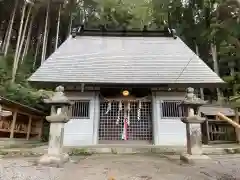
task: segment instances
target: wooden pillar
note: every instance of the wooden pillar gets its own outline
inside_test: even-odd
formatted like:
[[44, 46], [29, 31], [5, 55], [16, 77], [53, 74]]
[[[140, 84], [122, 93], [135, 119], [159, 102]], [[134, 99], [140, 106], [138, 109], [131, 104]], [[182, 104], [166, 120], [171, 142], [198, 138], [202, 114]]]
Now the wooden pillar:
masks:
[[30, 135], [31, 131], [32, 117], [33, 116], [29, 116], [29, 119], [28, 126], [26, 139], [29, 140]]
[[207, 118], [206, 122], [206, 126], [207, 138], [207, 144], [209, 144], [210, 140], [209, 126], [209, 122]]
[[17, 111], [15, 110], [13, 114], [13, 117], [11, 127], [10, 134], [10, 138], [13, 138], [14, 136], [14, 131], [17, 117]]
[[39, 122], [39, 130], [38, 139], [40, 140], [42, 136], [43, 126], [43, 119], [41, 118]]

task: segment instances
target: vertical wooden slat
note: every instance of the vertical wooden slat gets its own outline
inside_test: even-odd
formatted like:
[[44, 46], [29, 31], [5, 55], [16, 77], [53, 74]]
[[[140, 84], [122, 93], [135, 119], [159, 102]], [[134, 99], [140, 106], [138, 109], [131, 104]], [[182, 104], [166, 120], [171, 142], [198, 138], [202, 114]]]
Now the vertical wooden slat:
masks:
[[17, 111], [15, 110], [13, 114], [13, 118], [11, 126], [10, 134], [10, 138], [13, 138], [14, 136], [14, 130], [16, 122], [17, 116]]
[[164, 118], [178, 118], [183, 116], [184, 115], [183, 112], [184, 112], [183, 108], [179, 106], [180, 101], [174, 100], [163, 100], [161, 103], [161, 117]]
[[85, 101], [87, 100], [81, 101], [82, 100], [78, 101], [74, 101], [74, 105], [71, 108], [71, 116], [77, 118], [89, 118], [90, 110], [90, 101]]
[[26, 139], [29, 140], [30, 135], [31, 131], [32, 117], [33, 116], [29, 116], [29, 119], [28, 126]]

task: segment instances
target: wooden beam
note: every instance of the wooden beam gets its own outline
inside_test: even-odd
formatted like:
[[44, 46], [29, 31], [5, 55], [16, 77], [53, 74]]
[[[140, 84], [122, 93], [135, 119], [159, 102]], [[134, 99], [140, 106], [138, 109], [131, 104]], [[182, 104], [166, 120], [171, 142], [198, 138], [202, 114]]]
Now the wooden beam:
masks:
[[29, 140], [30, 135], [31, 131], [32, 117], [33, 116], [29, 116], [29, 119], [28, 126], [26, 139]]
[[13, 117], [11, 127], [10, 134], [10, 138], [13, 138], [14, 136], [14, 131], [17, 117], [17, 111], [14, 111], [13, 113]]
[[223, 114], [219, 112], [218, 114], [217, 112], [217, 116], [221, 118], [221, 119], [226, 121], [236, 128], [240, 129], [240, 125], [231, 119], [227, 117]]
[[35, 118], [41, 118], [44, 116], [38, 115], [33, 115], [33, 114], [22, 111], [21, 111], [18, 109], [16, 109], [10, 108], [6, 106], [2, 106], [3, 109], [7, 111], [13, 111], [11, 112], [16, 111], [17, 111], [19, 115], [20, 114], [28, 116], [31, 116]]

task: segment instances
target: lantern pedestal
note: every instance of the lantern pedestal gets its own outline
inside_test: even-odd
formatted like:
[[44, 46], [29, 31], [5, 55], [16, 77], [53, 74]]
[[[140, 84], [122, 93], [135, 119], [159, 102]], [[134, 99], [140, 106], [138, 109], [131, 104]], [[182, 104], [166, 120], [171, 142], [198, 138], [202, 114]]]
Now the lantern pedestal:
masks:
[[63, 164], [69, 160], [69, 158], [68, 154], [64, 154], [63, 151], [63, 146], [64, 130], [65, 122], [66, 124], [69, 120], [69, 119], [66, 113], [66, 109], [65, 107], [70, 105], [70, 103], [63, 93], [63, 87], [58, 87], [54, 96], [50, 99], [45, 101], [47, 103], [52, 104], [51, 115], [46, 117], [46, 119], [50, 124], [50, 131], [49, 138], [48, 153], [44, 155], [39, 159], [38, 163], [44, 165], [57, 165], [59, 166]]
[[200, 116], [198, 112], [199, 107], [204, 104], [206, 102], [198, 98], [194, 95], [194, 89], [192, 88], [188, 88], [186, 97], [185, 98], [181, 104], [184, 108], [186, 113], [184, 117], [180, 120], [187, 125], [186, 126], [187, 152], [182, 154], [179, 159], [189, 163], [192, 163], [197, 160], [205, 160], [210, 159], [207, 155], [203, 155], [202, 148], [202, 140], [201, 125], [206, 119]]
[[198, 116], [194, 116], [192, 117], [182, 118], [182, 122], [186, 124], [187, 145], [187, 153], [183, 153], [180, 157], [180, 160], [182, 160], [189, 163], [192, 163], [197, 160], [206, 160], [211, 158], [207, 157], [209, 156], [203, 155], [202, 148], [202, 140], [201, 125], [205, 120], [206, 119]]
[[68, 154], [64, 154], [63, 151], [63, 146], [64, 130], [64, 126], [66, 122], [66, 118], [64, 115], [60, 114], [61, 115], [49, 116], [48, 115], [47, 119], [50, 123], [50, 129], [49, 142], [48, 153], [42, 156], [39, 161], [40, 164], [46, 164], [44, 165], [51, 164], [55, 164], [60, 165], [68, 161], [69, 159], [69, 158]]

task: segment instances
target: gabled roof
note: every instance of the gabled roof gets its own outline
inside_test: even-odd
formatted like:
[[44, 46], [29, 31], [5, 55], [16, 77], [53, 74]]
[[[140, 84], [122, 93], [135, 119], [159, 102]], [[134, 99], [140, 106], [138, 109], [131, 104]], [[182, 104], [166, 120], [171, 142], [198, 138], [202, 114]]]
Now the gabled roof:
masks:
[[172, 84], [178, 84], [205, 85], [220, 84], [225, 83], [179, 38], [167, 37], [162, 35], [159, 38], [156, 34], [151, 36], [142, 34], [141, 36], [121, 34], [118, 37], [115, 33], [109, 35], [105, 34], [104, 35], [93, 33], [87, 31], [76, 37], [70, 37], [55, 51], [29, 79], [32, 82], [42, 82], [69, 83], [104, 84], [142, 84], [149, 85]]

